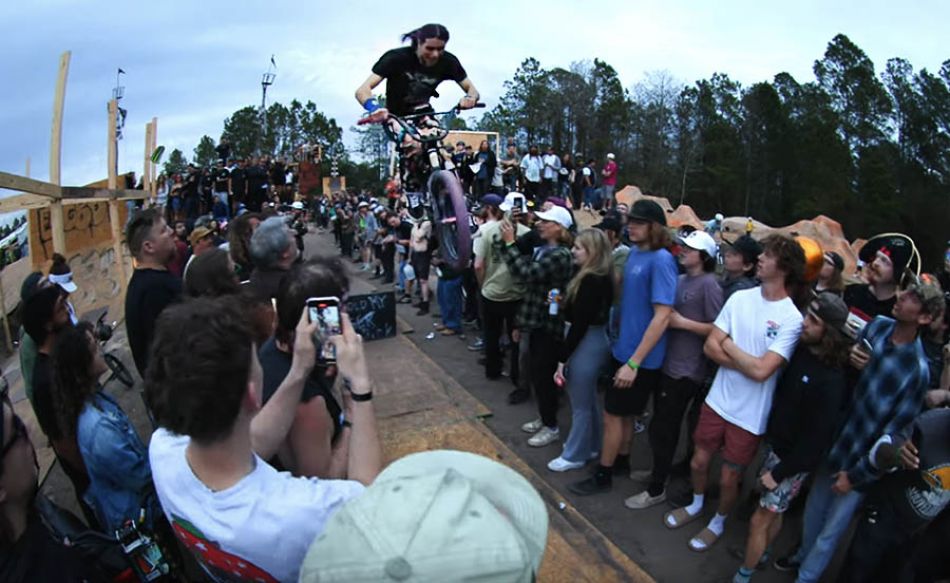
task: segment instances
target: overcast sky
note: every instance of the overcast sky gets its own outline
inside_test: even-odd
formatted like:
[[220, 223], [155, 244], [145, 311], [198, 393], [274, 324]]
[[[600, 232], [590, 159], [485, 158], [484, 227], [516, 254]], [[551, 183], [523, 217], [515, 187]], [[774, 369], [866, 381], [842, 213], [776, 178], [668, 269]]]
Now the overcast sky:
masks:
[[[454, 3], [230, 1], [121, 1], [12, 0], [0, 3], [0, 84], [0, 170], [22, 174], [27, 156], [31, 158], [33, 178], [48, 177], [51, 112], [59, 55], [72, 50], [65, 110], [62, 165], [63, 184], [80, 185], [106, 177], [106, 110], [119, 66], [125, 70], [123, 107], [128, 110], [125, 138], [119, 145], [120, 171], [142, 171], [145, 125], [153, 116], [158, 118], [158, 143], [189, 155], [202, 134], [219, 138], [225, 117], [243, 106], [261, 103], [260, 79], [275, 54], [278, 74], [267, 101], [311, 100], [343, 128], [349, 128], [361, 112], [352, 95], [382, 51], [398, 46], [400, 34], [428, 22], [442, 22], [452, 33], [448, 48], [458, 56], [490, 108], [498, 102], [503, 83], [526, 57], [536, 57], [544, 67], [569, 66], [572, 61], [601, 58], [616, 68], [625, 87], [633, 86], [648, 71], [665, 70], [687, 84], [721, 70], [747, 86], [786, 70], [801, 82], [813, 80], [812, 65], [835, 34], [844, 33], [868, 54], [880, 72], [889, 57], [906, 57], [916, 69], [937, 70], [950, 55], [946, 32], [950, 3], [935, 0], [897, 3], [878, 0], [773, 2], [729, 0], [702, 3], [679, 0], [637, 1], [535, 1], [487, 0]], [[457, 88], [445, 86], [441, 90], [446, 106], [462, 96]]]

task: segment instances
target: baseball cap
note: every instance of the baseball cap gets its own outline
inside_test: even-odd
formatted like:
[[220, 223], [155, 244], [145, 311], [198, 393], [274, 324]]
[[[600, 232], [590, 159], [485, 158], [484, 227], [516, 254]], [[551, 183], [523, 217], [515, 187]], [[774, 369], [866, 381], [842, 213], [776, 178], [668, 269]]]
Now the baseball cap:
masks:
[[833, 251], [829, 251], [824, 254], [824, 260], [831, 262], [837, 271], [843, 271], [845, 266], [843, 258], [837, 253]]
[[619, 234], [623, 228], [623, 224], [620, 216], [616, 213], [607, 213], [600, 222], [593, 227], [599, 229], [606, 231], [612, 231]]
[[423, 581], [478, 581], [531, 582], [538, 572], [547, 540], [548, 518], [546, 506], [535, 488], [522, 476], [507, 466], [482, 456], [462, 451], [437, 450], [408, 455], [388, 466], [360, 496], [352, 499], [333, 514], [322, 534], [311, 544], [301, 567], [300, 582]]
[[189, 236], [189, 241], [191, 244], [193, 246], [203, 239], [212, 235], [212, 231], [206, 227], [200, 226], [194, 229]]
[[714, 239], [706, 231], [695, 230], [680, 239], [681, 243], [693, 249], [706, 252], [709, 257], [717, 257], [718, 247]]
[[480, 204], [484, 206], [494, 206], [499, 207], [503, 204], [504, 200], [502, 197], [496, 194], [487, 194], [480, 199]]
[[926, 312], [931, 315], [941, 313], [945, 308], [945, 300], [943, 291], [940, 286], [935, 277], [930, 274], [926, 273], [918, 277], [913, 278], [911, 282], [904, 290], [913, 293], [917, 296]]
[[535, 216], [540, 220], [555, 222], [568, 229], [573, 225], [573, 220], [570, 213], [565, 208], [558, 206], [553, 206], [547, 211], [536, 212]]
[[501, 210], [507, 212], [511, 210], [514, 206], [516, 198], [525, 196], [521, 193], [513, 191], [508, 192], [503, 201], [499, 206]]
[[[302, 202], [300, 201], [296, 201], [292, 203], [291, 207], [296, 210], [303, 210], [304, 206]], [[366, 203], [362, 203], [360, 204], [364, 204]]]
[[664, 226], [667, 224], [666, 215], [662, 208], [659, 204], [651, 200], [641, 199], [635, 202], [630, 210], [628, 215], [631, 219], [657, 223]]
[[809, 306], [809, 310], [811, 311], [828, 326], [832, 327], [840, 331], [844, 331], [847, 319], [849, 314], [849, 310], [843, 299], [839, 296], [830, 292], [824, 291], [817, 294]]
[[44, 278], [43, 272], [35, 271], [26, 276], [21, 284], [20, 293], [21, 301], [26, 301], [37, 289], [41, 287], [41, 283]]
[[611, 160], [615, 158], [614, 154], [612, 153], [608, 153], [606, 157]]
[[47, 279], [52, 283], [59, 285], [63, 290], [70, 294], [74, 293], [78, 288], [73, 279], [73, 273], [70, 271], [63, 274], [50, 274]]
[[360, 208], [369, 207], [369, 203], [366, 201], [362, 201], [358, 203], [357, 207]]

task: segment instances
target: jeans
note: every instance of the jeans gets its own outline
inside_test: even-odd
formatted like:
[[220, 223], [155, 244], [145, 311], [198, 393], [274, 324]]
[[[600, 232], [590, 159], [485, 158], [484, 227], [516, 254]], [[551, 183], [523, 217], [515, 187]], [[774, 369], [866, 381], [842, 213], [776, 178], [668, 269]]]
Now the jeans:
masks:
[[461, 331], [461, 323], [462, 301], [461, 287], [462, 283], [461, 277], [457, 277], [451, 279], [439, 278], [436, 292], [443, 325], [450, 329], [457, 331]]
[[584, 204], [594, 207], [597, 205], [597, 190], [592, 187], [585, 187], [583, 192]]
[[228, 192], [224, 191], [222, 192], [218, 192], [214, 193], [214, 197], [222, 202], [227, 210], [228, 216], [229, 218], [230, 214], [229, 197]]
[[651, 489], [655, 492], [663, 490], [670, 473], [677, 446], [683, 419], [690, 403], [701, 391], [701, 384], [688, 378], [674, 379], [664, 373], [661, 377], [660, 390], [655, 394], [654, 407], [654, 418], [649, 426], [649, 438], [653, 456], [653, 467], [651, 481]]
[[597, 394], [597, 382], [602, 369], [608, 360], [609, 352], [609, 345], [604, 326], [591, 326], [586, 333], [566, 363], [566, 387], [572, 411], [572, 419], [570, 432], [565, 444], [561, 457], [567, 461], [584, 462], [600, 451], [603, 438], [603, 416]]
[[557, 357], [560, 340], [549, 333], [533, 329], [529, 349], [530, 366], [532, 381], [534, 386], [540, 417], [544, 426], [553, 429], [558, 428], [557, 414], [559, 394], [553, 378], [557, 368]]
[[834, 555], [838, 542], [847, 529], [851, 519], [863, 500], [864, 494], [855, 490], [843, 495], [839, 495], [830, 490], [835, 481], [828, 467], [822, 467], [816, 471], [813, 486], [806, 503], [801, 547], [794, 558], [802, 563], [799, 568], [797, 581], [803, 583], [814, 583], [818, 581]]
[[[483, 331], [483, 337], [485, 345], [485, 375], [490, 378], [496, 378], [501, 374], [503, 361], [499, 343], [503, 332], [510, 338], [510, 332], [514, 328], [515, 318], [519, 305], [519, 301], [501, 302], [493, 301], [481, 296]], [[511, 360], [511, 380], [517, 385], [518, 379], [518, 344], [512, 341], [509, 348]]]
[[602, 195], [605, 203], [609, 205], [613, 202], [615, 187], [613, 184], [609, 185], [605, 184], [602, 188]]

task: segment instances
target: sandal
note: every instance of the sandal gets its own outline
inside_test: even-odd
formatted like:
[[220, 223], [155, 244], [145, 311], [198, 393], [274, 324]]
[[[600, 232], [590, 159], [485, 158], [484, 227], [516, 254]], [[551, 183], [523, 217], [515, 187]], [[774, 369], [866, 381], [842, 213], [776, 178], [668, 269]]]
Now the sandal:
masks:
[[[688, 545], [690, 549], [696, 552], [705, 552], [711, 548], [716, 543], [720, 537], [720, 535], [718, 535], [707, 527], [706, 527], [689, 541]], [[696, 545], [695, 542], [702, 543], [703, 546]]]
[[446, 336], [454, 336], [458, 334], [459, 333], [455, 330], [450, 328], [446, 328], [441, 331], [441, 335]]
[[696, 516], [688, 513], [685, 507], [682, 507], [666, 513], [663, 520], [664, 526], [670, 529], [678, 529], [698, 519], [702, 512], [697, 512]]

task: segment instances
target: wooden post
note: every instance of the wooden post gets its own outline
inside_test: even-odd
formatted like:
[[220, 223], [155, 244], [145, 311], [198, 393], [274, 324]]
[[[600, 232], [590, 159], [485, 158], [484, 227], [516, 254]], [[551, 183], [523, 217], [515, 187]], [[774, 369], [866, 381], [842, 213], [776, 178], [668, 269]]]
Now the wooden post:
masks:
[[[66, 85], [71, 55], [71, 51], [66, 51], [61, 55], [53, 107], [50, 153], [49, 182], [57, 185], [61, 185], [61, 156], [62, 124]], [[49, 204], [53, 251], [65, 254], [65, 238], [63, 212], [62, 204], [58, 199]]]
[[[116, 166], [117, 159], [116, 118], [118, 108], [117, 99], [109, 100], [108, 109], [108, 132], [107, 136], [108, 144], [108, 189], [116, 190], [118, 180]], [[124, 287], [126, 279], [125, 265], [122, 256], [122, 237], [123, 227], [121, 223], [120, 204], [125, 204], [124, 201], [110, 200], [108, 204], [114, 254], [119, 273]]]
[[151, 122], [147, 122], [145, 129], [144, 160], [143, 162], [142, 181], [143, 191], [147, 192], [151, 192], [151, 164], [149, 147], [151, 143], [151, 137], [152, 127]]
[[[150, 182], [151, 186], [150, 197], [154, 204], [156, 200], [157, 196], [157, 187], [158, 163], [151, 163], [151, 178]], [[149, 159], [157, 147], [157, 118], [153, 117], [151, 122], [152, 128], [151, 136], [152, 141], [148, 149], [148, 153]]]
[[25, 172], [24, 176], [28, 178], [32, 177], [31, 176], [31, 158], [27, 156], [26, 161], [25, 168]]

